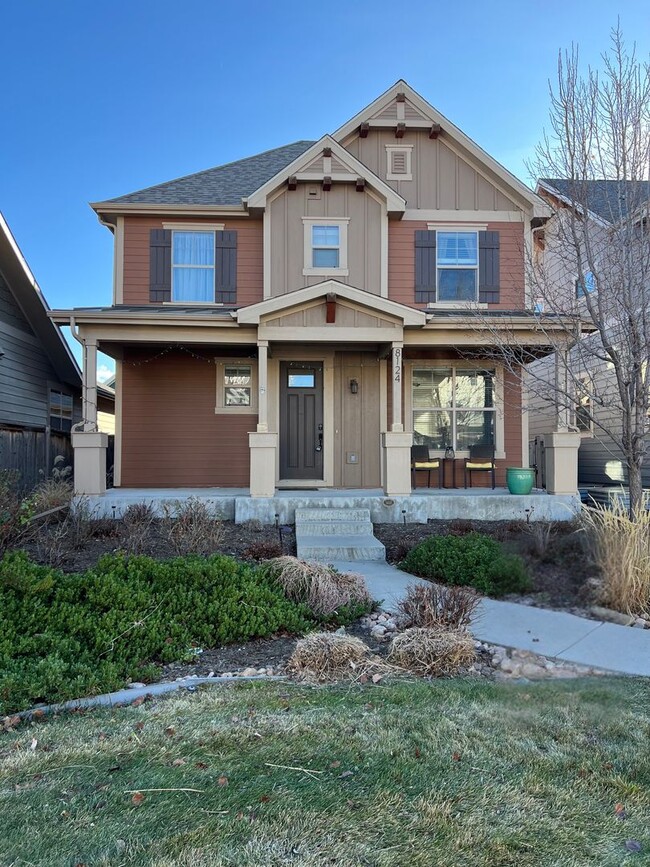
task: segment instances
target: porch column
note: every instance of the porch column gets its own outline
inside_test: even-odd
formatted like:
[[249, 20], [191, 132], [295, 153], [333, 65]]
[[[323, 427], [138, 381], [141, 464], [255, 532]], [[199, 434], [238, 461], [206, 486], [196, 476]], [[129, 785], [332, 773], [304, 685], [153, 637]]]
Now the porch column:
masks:
[[387, 496], [410, 495], [411, 491], [410, 451], [412, 443], [412, 433], [404, 431], [402, 400], [403, 372], [403, 343], [393, 343], [391, 355], [392, 411], [390, 430], [383, 434], [383, 473], [385, 492]]
[[268, 341], [258, 339], [258, 420], [256, 432], [249, 432], [250, 466], [250, 494], [251, 498], [273, 497], [275, 493], [276, 459], [278, 444], [278, 433], [268, 432]]
[[268, 426], [268, 341], [258, 341], [258, 415], [257, 432], [268, 432]]
[[558, 430], [550, 433], [544, 434], [546, 482], [546, 489], [549, 494], [578, 494], [578, 451], [581, 440], [580, 432], [565, 430]]
[[393, 343], [391, 355], [392, 367], [392, 416], [391, 431], [396, 432], [400, 432], [404, 430], [402, 415], [402, 399], [403, 365], [402, 361], [403, 351], [403, 343]]
[[103, 494], [106, 489], [106, 450], [109, 436], [97, 430], [97, 341], [92, 339], [84, 339], [82, 345], [83, 374], [82, 381], [82, 420], [73, 427], [71, 438], [74, 454], [74, 488], [76, 494], [90, 495]]

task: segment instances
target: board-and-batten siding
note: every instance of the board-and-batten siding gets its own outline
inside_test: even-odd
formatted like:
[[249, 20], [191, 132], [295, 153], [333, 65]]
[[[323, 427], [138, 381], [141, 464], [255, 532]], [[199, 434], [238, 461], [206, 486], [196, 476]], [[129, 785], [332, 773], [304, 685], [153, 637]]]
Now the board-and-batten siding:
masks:
[[0, 424], [43, 428], [48, 424], [49, 384], [56, 387], [57, 375], [47, 355], [16, 302], [2, 275], [0, 275], [0, 350], [3, 354], [0, 358]]
[[[163, 223], [223, 223], [218, 219], [184, 218], [173, 216], [165, 217], [150, 217], [126, 216], [124, 222], [124, 238], [123, 303], [130, 305], [148, 305], [150, 301], [150, 233], [152, 229], [163, 229]], [[225, 231], [237, 231], [237, 307], [262, 301], [263, 295], [263, 229], [261, 220], [236, 220], [230, 219], [225, 221]]]
[[174, 353], [138, 366], [132, 363], [151, 357], [152, 352], [130, 350], [122, 366], [122, 467], [121, 484], [125, 487], [249, 487], [249, 459], [248, 432], [256, 430], [257, 415], [215, 414], [216, 392], [216, 369], [215, 364]]
[[[429, 221], [390, 221], [389, 226], [388, 288], [389, 299], [406, 305], [423, 308], [428, 305], [415, 303], [415, 232], [428, 229]], [[524, 246], [523, 223], [488, 222], [487, 231], [499, 232], [500, 248], [500, 299], [498, 303], [488, 305], [494, 309], [522, 309], [525, 305], [524, 276]]]

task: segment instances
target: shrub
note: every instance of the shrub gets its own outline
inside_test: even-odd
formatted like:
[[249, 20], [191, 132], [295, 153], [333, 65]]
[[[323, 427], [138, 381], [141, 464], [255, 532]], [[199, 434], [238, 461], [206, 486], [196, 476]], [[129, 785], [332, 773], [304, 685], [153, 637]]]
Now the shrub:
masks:
[[525, 530], [529, 538], [531, 552], [534, 556], [543, 561], [550, 559], [550, 553], [551, 544], [555, 536], [555, 526], [553, 522], [548, 522], [538, 521], [525, 525]]
[[363, 577], [355, 573], [342, 573], [328, 565], [303, 561], [291, 556], [284, 556], [269, 561], [265, 568], [267, 574], [279, 584], [288, 598], [298, 602], [305, 603], [314, 614], [332, 622], [332, 616], [337, 615], [336, 622], [351, 622], [371, 609], [372, 602]]
[[583, 518], [588, 535], [592, 542], [591, 549], [597, 565], [601, 570], [603, 581], [600, 601], [605, 605], [619, 611], [644, 617], [650, 617], [650, 513], [645, 510], [639, 512], [636, 520], [631, 520], [628, 511], [620, 501], [614, 502], [609, 508], [585, 510]]
[[276, 540], [264, 540], [250, 544], [243, 554], [244, 558], [261, 562], [281, 557], [283, 553], [281, 543]]
[[426, 628], [443, 627], [457, 629], [462, 629], [468, 627], [472, 615], [480, 601], [480, 597], [470, 588], [458, 586], [445, 587], [435, 584], [412, 584], [407, 587], [405, 597], [397, 604], [405, 626]]
[[392, 664], [408, 670], [418, 675], [431, 676], [450, 676], [456, 674], [463, 668], [471, 664], [475, 657], [474, 641], [470, 634], [463, 630], [456, 630], [445, 628], [419, 628], [415, 627], [398, 634], [392, 639], [387, 660]]
[[83, 574], [66, 573], [31, 562], [23, 552], [11, 552], [0, 561], [0, 713], [10, 713], [41, 700], [51, 702], [114, 689], [129, 679], [148, 680], [153, 673], [152, 663], [166, 663], [186, 657], [191, 649], [270, 635], [279, 630], [295, 633], [304, 632], [314, 621], [305, 605], [288, 600], [275, 582], [259, 570], [222, 555], [156, 561], [149, 558], [108, 555]]
[[168, 539], [174, 551], [180, 556], [191, 554], [206, 556], [215, 552], [218, 548], [223, 538], [224, 532], [221, 520], [210, 513], [209, 509], [204, 502], [195, 497], [190, 497], [185, 500], [165, 504], [165, 514], [163, 525], [166, 530]]
[[151, 529], [156, 517], [151, 504], [142, 503], [130, 504], [123, 514], [120, 527], [121, 544], [126, 552], [137, 555], [144, 553]]
[[34, 512], [34, 503], [33, 498], [24, 496], [20, 489], [20, 481], [19, 472], [12, 470], [0, 470], [0, 552], [8, 549], [28, 540], [32, 530], [30, 522]]
[[69, 506], [73, 495], [72, 474], [72, 467], [65, 464], [65, 457], [58, 454], [54, 459], [52, 472], [50, 478], [42, 480], [35, 488], [33, 492], [34, 513], [39, 514], [63, 506]]
[[414, 548], [400, 564], [400, 568], [415, 575], [446, 584], [472, 587], [480, 592], [495, 596], [524, 591], [530, 585], [524, 564], [520, 557], [504, 553], [500, 544], [488, 536], [474, 532], [463, 536], [430, 536]]

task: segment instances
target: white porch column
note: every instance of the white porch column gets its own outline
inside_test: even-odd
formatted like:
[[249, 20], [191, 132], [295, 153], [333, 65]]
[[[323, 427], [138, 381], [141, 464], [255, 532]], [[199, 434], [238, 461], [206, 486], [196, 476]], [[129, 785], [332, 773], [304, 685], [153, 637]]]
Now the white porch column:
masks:
[[390, 430], [383, 434], [383, 473], [385, 492], [388, 496], [409, 495], [411, 491], [410, 451], [412, 443], [412, 434], [404, 431], [402, 391], [403, 385], [403, 344], [395, 342], [392, 346], [391, 358], [392, 410]]
[[392, 367], [392, 416], [391, 431], [396, 432], [402, 432], [404, 428], [402, 413], [403, 356], [403, 343], [393, 343], [391, 355]]
[[258, 420], [256, 432], [249, 432], [250, 466], [250, 494], [251, 498], [271, 497], [275, 495], [276, 456], [278, 445], [278, 434], [268, 430], [268, 340], [258, 340]]
[[268, 341], [262, 341], [258, 340], [258, 415], [257, 432], [268, 432]]
[[106, 489], [106, 450], [109, 436], [97, 430], [97, 341], [92, 339], [84, 339], [82, 345], [83, 349], [82, 392], [82, 421], [73, 427], [71, 438], [74, 451], [74, 483], [75, 493], [91, 495], [104, 493]]

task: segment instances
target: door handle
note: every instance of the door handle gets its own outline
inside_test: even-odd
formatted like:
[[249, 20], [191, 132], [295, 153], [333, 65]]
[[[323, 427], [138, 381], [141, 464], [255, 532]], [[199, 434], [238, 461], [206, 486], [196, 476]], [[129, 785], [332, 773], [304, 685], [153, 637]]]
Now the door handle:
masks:
[[316, 446], [315, 451], [317, 452], [321, 452], [323, 447], [323, 433], [319, 431], [318, 438], [318, 443]]

